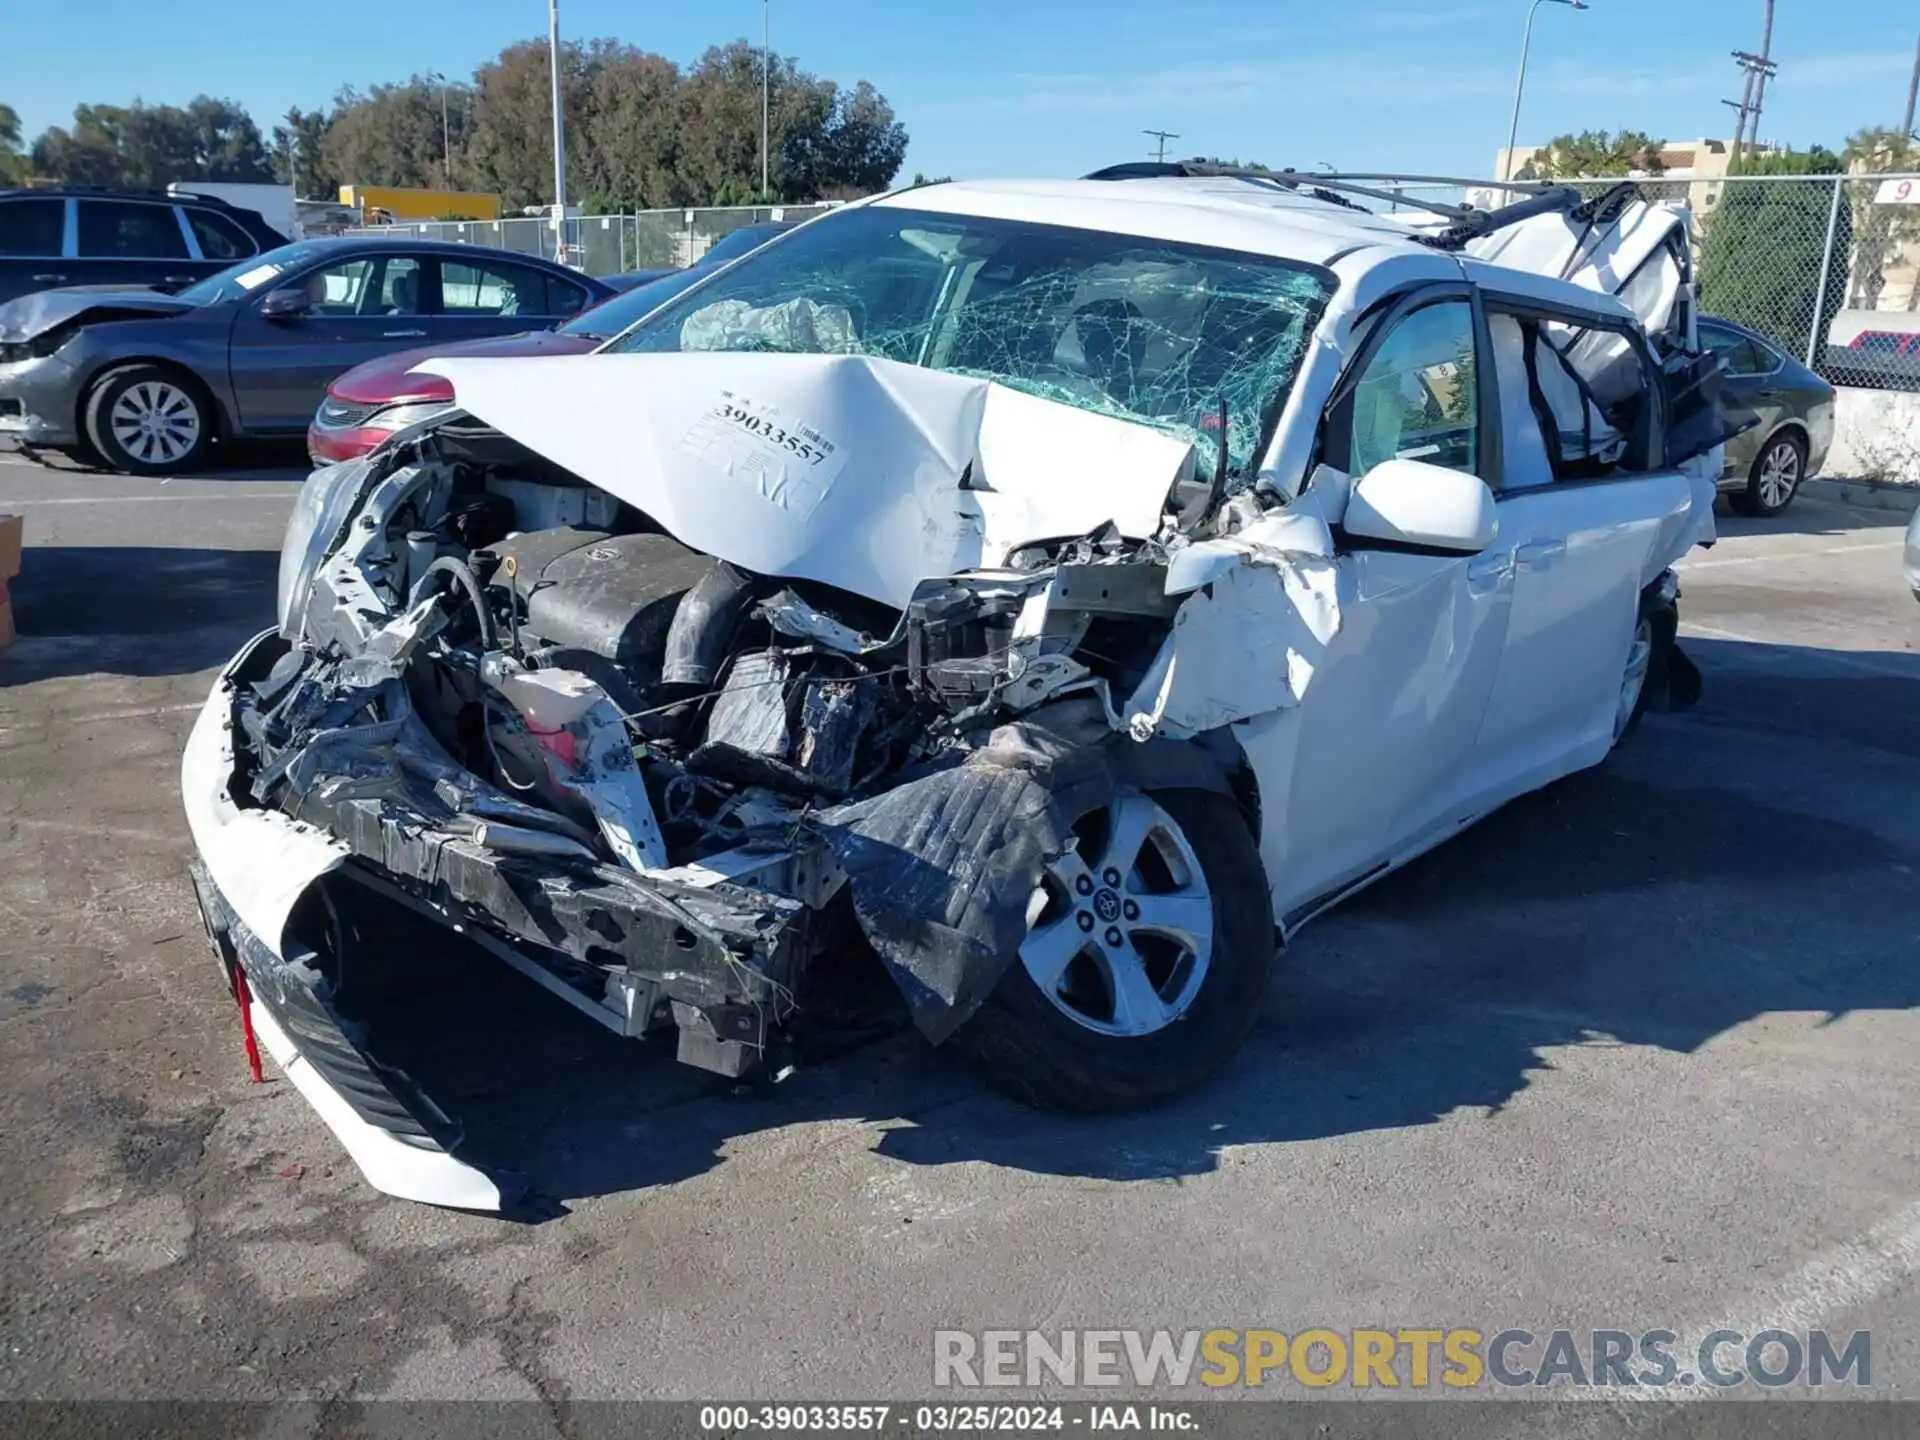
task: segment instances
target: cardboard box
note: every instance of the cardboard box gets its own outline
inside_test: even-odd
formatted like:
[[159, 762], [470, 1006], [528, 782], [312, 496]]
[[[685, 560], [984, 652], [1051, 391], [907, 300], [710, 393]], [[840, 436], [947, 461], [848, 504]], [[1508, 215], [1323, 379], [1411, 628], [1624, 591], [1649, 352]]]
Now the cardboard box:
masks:
[[0, 583], [16, 577], [20, 572], [23, 538], [23, 516], [0, 513]]

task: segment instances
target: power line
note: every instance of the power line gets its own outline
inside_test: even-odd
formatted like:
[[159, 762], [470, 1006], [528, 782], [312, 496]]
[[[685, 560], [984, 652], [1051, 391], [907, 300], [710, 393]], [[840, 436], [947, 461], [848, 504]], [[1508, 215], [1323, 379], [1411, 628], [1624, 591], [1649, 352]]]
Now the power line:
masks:
[[1169, 132], [1162, 130], [1146, 129], [1141, 132], [1151, 137], [1156, 137], [1158, 142], [1156, 162], [1165, 162], [1166, 146], [1167, 140], [1181, 138], [1177, 132]]

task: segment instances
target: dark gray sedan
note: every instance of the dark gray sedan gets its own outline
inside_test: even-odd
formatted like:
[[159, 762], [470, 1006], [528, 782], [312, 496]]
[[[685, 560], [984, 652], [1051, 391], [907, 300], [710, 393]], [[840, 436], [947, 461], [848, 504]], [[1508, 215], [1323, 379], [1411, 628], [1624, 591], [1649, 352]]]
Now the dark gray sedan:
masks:
[[1702, 317], [1698, 325], [1701, 343], [1727, 363], [1722, 403], [1734, 423], [1753, 422], [1726, 444], [1726, 465], [1719, 487], [1742, 515], [1768, 516], [1780, 513], [1792, 500], [1803, 480], [1823, 464], [1834, 433], [1834, 388], [1767, 337], [1720, 317]]
[[0, 305], [0, 436], [12, 435], [30, 448], [91, 452], [112, 468], [145, 475], [192, 468], [217, 438], [301, 436], [333, 377], [371, 358], [429, 343], [455, 343], [547, 325], [615, 293], [608, 285], [538, 258], [484, 247], [373, 237], [306, 240], [258, 255], [171, 295], [141, 288], [79, 287], [42, 291]]

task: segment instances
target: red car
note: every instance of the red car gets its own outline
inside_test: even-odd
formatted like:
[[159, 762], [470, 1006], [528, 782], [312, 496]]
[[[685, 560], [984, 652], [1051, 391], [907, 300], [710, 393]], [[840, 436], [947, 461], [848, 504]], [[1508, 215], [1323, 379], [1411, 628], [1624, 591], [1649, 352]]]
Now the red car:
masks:
[[426, 360], [448, 356], [514, 356], [587, 354], [692, 283], [792, 227], [791, 222], [745, 226], [720, 237], [693, 266], [642, 282], [578, 314], [553, 329], [485, 338], [458, 344], [421, 347], [378, 357], [343, 373], [332, 382], [307, 432], [307, 450], [315, 466], [359, 458], [396, 433], [451, 407], [455, 396], [448, 380], [413, 369]]

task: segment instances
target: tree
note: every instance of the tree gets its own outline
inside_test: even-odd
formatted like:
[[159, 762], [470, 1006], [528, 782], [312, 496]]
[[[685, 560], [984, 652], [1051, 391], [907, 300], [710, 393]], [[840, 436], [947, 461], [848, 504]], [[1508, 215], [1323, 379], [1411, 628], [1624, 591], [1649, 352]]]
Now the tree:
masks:
[[20, 117], [11, 106], [0, 102], [0, 185], [17, 185], [24, 181], [28, 173], [28, 157], [21, 152], [22, 135]]
[[1515, 179], [1548, 179], [1623, 176], [1634, 173], [1658, 176], [1666, 171], [1661, 155], [1666, 143], [1639, 131], [1623, 129], [1617, 133], [1591, 130], [1557, 136], [1534, 154]]
[[[33, 142], [32, 168], [62, 182], [156, 186], [172, 181], [277, 179], [306, 196], [330, 195], [342, 183], [441, 188], [451, 167], [453, 187], [499, 193], [510, 210], [552, 199], [551, 94], [547, 43], [538, 37], [509, 45], [464, 83], [446, 85], [429, 75], [338, 92], [325, 110], [293, 108], [272, 129], [270, 146], [247, 114], [232, 102], [200, 96], [186, 106], [78, 105], [71, 127], [51, 127]], [[768, 185], [762, 192], [762, 52], [744, 40], [709, 49], [691, 69], [609, 38], [561, 46], [569, 199], [596, 209], [808, 201], [864, 195], [890, 186], [904, 158], [908, 138], [886, 98], [866, 80], [847, 87], [803, 71], [789, 58], [774, 58], [767, 74]], [[15, 118], [12, 147], [0, 135], [0, 178], [22, 166]]]
[[600, 51], [590, 69], [582, 161], [584, 202], [597, 209], [623, 210], [689, 205], [702, 198], [681, 175], [681, 134], [676, 111], [680, 72], [672, 61], [627, 45]]
[[33, 169], [54, 179], [70, 183], [127, 185], [158, 188], [172, 182], [211, 181], [258, 182], [272, 177], [259, 128], [238, 104], [202, 95], [183, 108], [170, 105], [150, 106], [136, 99], [130, 106], [76, 105], [72, 129], [52, 126], [34, 142]]
[[[510, 209], [552, 202], [553, 163], [550, 70], [545, 38], [515, 42], [477, 70], [473, 87], [472, 128], [464, 149], [464, 174], [475, 188], [500, 193]], [[567, 134], [570, 140], [567, 173], [569, 191], [583, 190], [590, 163], [583, 144], [591, 83], [586, 50], [577, 43], [563, 43], [561, 50], [562, 93]]]
[[[1845, 302], [1845, 265], [1830, 265], [1824, 293], [1819, 284], [1833, 199], [1831, 186], [1815, 182], [1748, 184], [1728, 183], [1706, 226], [1700, 261], [1700, 296], [1703, 311], [1733, 319], [1775, 339], [1793, 354], [1801, 354]], [[1806, 152], [1782, 152], [1753, 157], [1748, 172], [1800, 175], [1840, 174], [1840, 161], [1830, 152], [1817, 148]], [[1849, 209], [1841, 207], [1836, 224], [1835, 255], [1844, 256], [1851, 247], [1852, 225]]]
[[329, 117], [320, 110], [305, 111], [296, 106], [289, 109], [282, 124], [273, 127], [271, 159], [275, 181], [292, 186], [299, 197], [334, 199], [340, 182], [327, 154], [327, 142], [330, 125]]
[[[1852, 268], [1849, 303], [1856, 308], [1876, 309], [1886, 285], [1886, 267], [1908, 242], [1920, 241], [1920, 218], [1916, 218], [1909, 207], [1884, 206], [1874, 203], [1875, 186], [1849, 186], [1853, 193], [1853, 219], [1860, 240]], [[1889, 128], [1863, 128], [1848, 138], [1841, 156], [1849, 172], [1871, 174], [1920, 169], [1920, 145], [1911, 137]], [[1920, 278], [1910, 286], [1907, 309], [1920, 309]]]
[[[336, 94], [331, 115], [326, 119], [322, 149], [324, 169], [345, 183], [446, 189], [447, 174], [443, 158], [443, 118], [441, 83], [419, 74], [403, 82], [374, 85], [365, 95], [348, 86]], [[446, 124], [457, 163], [467, 141], [472, 104], [467, 86], [448, 85], [446, 97]]]

